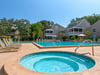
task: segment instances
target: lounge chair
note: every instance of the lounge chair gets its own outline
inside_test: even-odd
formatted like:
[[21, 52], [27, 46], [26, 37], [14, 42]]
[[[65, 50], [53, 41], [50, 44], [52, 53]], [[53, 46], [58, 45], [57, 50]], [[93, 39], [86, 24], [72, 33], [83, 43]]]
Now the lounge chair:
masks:
[[6, 38], [3, 38], [3, 42], [5, 43], [6, 47], [10, 47], [19, 48], [21, 45], [18, 43], [14, 43], [10, 40], [9, 42]]
[[21, 43], [13, 43], [12, 39], [9, 39], [9, 41], [6, 37], [5, 40], [9, 43], [7, 44], [12, 45], [21, 46]]
[[1, 39], [0, 40], [0, 44], [2, 48], [6, 48], [4, 43], [3, 43]]
[[0, 46], [1, 44], [0, 52], [7, 52], [18, 51], [19, 49], [11, 47], [6, 47], [3, 41], [0, 39]]

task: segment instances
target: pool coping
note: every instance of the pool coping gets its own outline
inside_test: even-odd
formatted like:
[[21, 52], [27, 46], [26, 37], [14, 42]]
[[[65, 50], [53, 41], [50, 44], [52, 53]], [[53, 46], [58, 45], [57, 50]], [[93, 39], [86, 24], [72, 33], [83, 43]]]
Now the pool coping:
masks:
[[[41, 49], [45, 49], [52, 48], [63, 48], [74, 47], [78, 47], [80, 45], [74, 46], [53, 46], [45, 47], [38, 44], [34, 42], [32, 44], [36, 46]], [[82, 45], [79, 47], [91, 47], [92, 45]], [[94, 46], [100, 46], [100, 45], [93, 45]]]
[[[23, 55], [19, 58], [18, 59], [17, 61], [18, 63], [21, 67], [27, 69], [25, 70], [34, 71], [32, 70], [27, 68], [21, 65], [20, 62], [21, 58], [28, 55], [36, 53], [49, 52], [63, 52], [75, 54], [80, 55], [79, 53], [70, 52], [66, 51], [37, 51], [39, 52], [30, 53]], [[92, 68], [85, 70], [81, 71], [69, 72], [61, 72], [61, 74], [64, 73], [73, 73], [86, 71], [91, 69], [96, 66], [96, 61], [93, 56], [83, 55], [82, 56], [88, 57], [93, 60], [95, 64]], [[44, 73], [45, 75], [45, 72], [43, 72], [33, 71], [39, 73]], [[60, 74], [58, 73], [46, 73], [49, 74]]]

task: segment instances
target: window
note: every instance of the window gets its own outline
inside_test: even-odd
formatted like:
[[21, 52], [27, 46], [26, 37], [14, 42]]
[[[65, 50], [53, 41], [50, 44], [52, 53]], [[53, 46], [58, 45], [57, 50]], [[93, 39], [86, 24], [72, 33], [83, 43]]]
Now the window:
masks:
[[78, 29], [76, 28], [73, 30], [76, 32], [78, 32]]
[[50, 31], [50, 33], [53, 33], [53, 31]]
[[96, 28], [93, 28], [92, 32], [96, 32]]
[[58, 30], [58, 26], [55, 26], [55, 29]]
[[79, 29], [79, 32], [82, 32], [82, 29]]

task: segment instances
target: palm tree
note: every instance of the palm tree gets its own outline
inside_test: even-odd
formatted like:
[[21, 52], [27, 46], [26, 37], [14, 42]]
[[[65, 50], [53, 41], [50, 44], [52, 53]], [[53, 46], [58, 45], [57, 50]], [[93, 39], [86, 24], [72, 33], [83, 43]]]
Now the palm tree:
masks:
[[42, 26], [42, 24], [40, 23], [34, 23], [36, 24], [32, 24], [31, 27], [32, 35], [34, 39], [35, 37], [35, 40], [43, 37]]
[[33, 31], [32, 33], [33, 37], [33, 40], [35, 40], [36, 32], [37, 31]]

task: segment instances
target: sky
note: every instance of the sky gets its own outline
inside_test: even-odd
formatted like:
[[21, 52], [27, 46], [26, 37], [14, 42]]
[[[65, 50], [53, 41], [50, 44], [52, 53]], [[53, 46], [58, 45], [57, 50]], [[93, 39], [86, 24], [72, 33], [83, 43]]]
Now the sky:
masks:
[[77, 18], [75, 17], [79, 17], [91, 15], [95, 13], [96, 14], [100, 14], [100, 0], [0, 0], [0, 19], [6, 17], [8, 19], [14, 18], [15, 19], [26, 19], [30, 21], [32, 23], [38, 22], [39, 21], [44, 20], [55, 21], [53, 22], [61, 25], [65, 27], [69, 24], [71, 20]]

